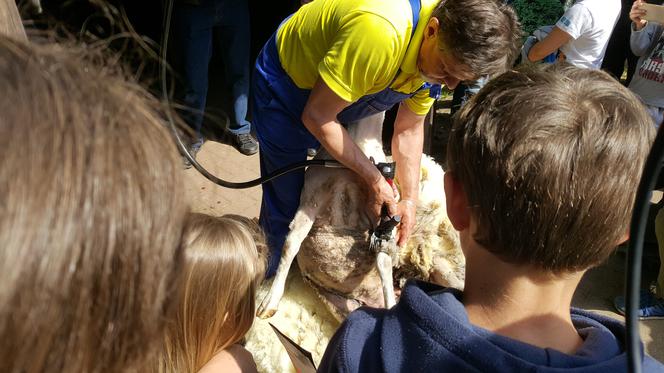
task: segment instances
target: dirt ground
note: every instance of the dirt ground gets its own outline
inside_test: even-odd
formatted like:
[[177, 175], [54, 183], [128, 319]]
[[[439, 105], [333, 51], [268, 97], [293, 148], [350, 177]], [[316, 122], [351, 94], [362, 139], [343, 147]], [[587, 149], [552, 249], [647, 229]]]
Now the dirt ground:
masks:
[[[192, 168], [184, 171], [188, 182], [188, 195], [194, 210], [215, 215], [238, 214], [250, 217], [257, 217], [260, 209], [261, 191], [260, 186], [242, 190], [237, 190], [222, 188], [208, 181]], [[626, 257], [623, 250], [619, 250], [607, 263], [588, 272], [585, 276], [574, 297], [573, 305], [598, 312], [619, 319], [623, 318], [613, 311], [612, 299], [623, 292]], [[258, 155], [244, 156], [229, 146], [222, 143], [207, 141], [198, 155], [199, 162], [215, 175], [228, 181], [245, 181], [257, 178], [259, 174], [259, 164]], [[664, 320], [641, 321], [641, 335], [646, 347], [646, 352], [660, 361], [664, 361]], [[444, 153], [443, 145], [446, 135], [445, 130], [449, 117], [448, 110], [442, 106], [438, 111], [432, 132], [433, 154], [439, 161]], [[644, 266], [643, 283], [647, 284], [655, 278], [658, 264], [657, 253], [653, 234], [648, 234]]]

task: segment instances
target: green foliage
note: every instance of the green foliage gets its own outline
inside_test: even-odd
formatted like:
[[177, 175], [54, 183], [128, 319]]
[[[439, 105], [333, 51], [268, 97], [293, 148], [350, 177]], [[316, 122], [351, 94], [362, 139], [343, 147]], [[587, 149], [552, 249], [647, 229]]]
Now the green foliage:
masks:
[[563, 6], [559, 0], [515, 0], [512, 4], [517, 14], [521, 23], [523, 31], [528, 35], [541, 26], [554, 25], [563, 13]]

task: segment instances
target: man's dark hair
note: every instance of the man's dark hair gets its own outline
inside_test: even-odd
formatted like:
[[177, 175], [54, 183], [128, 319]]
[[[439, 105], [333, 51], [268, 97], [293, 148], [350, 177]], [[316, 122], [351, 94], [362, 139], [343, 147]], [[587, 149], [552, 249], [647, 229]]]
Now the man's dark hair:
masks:
[[603, 71], [582, 69], [562, 64], [540, 69], [533, 68], [507, 72], [492, 80], [455, 115], [448, 147], [448, 163], [450, 170], [463, 187], [477, 228], [472, 234], [478, 243], [507, 262], [530, 265], [558, 274], [583, 270], [603, 262], [627, 232], [638, 182], [655, 132], [651, 120], [637, 97]]
[[440, 48], [451, 52], [461, 63], [466, 64], [477, 77], [488, 75], [493, 76], [501, 73], [512, 67], [519, 53], [522, 40], [522, 33], [516, 13], [511, 7], [498, 0], [442, 0], [433, 12], [432, 16], [438, 18], [440, 25], [439, 32]]

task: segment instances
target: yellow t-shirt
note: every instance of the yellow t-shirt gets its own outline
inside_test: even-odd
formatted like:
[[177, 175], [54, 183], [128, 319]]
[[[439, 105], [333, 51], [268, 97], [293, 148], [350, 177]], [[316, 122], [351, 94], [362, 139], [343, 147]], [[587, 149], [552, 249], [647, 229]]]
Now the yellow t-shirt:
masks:
[[[314, 0], [300, 8], [292, 17], [282, 24], [277, 33], [277, 48], [282, 67], [300, 89], [311, 89], [319, 75], [338, 96], [349, 102], [354, 102], [363, 96], [381, 91], [391, 83], [395, 75], [400, 74], [390, 87], [398, 92], [409, 93], [414, 92], [424, 83], [417, 68], [417, 59], [424, 29], [439, 0], [421, 0], [420, 16], [416, 30], [411, 41], [412, 11], [408, 0]], [[425, 115], [433, 103], [427, 89], [404, 101], [415, 114]]]

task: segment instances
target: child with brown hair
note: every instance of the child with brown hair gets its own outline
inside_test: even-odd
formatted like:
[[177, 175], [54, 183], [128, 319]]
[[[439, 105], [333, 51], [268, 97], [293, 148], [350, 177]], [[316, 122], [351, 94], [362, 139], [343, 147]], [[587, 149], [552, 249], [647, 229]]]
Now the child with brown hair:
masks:
[[223, 372], [256, 372], [256, 367], [252, 355], [239, 344], [252, 325], [255, 313], [255, 292], [264, 276], [266, 261], [265, 255], [266, 249], [257, 224], [238, 216], [230, 215], [218, 217], [195, 213], [190, 216], [184, 235], [185, 267], [174, 321], [167, 328], [164, 353], [159, 363], [159, 371], [164, 372], [200, 372], [204, 373]]
[[[603, 262], [620, 242], [626, 239], [635, 193], [654, 133], [651, 121], [636, 96], [604, 72], [555, 63], [546, 68], [507, 72], [488, 83], [455, 117], [448, 145], [448, 171], [444, 177], [448, 217], [460, 235], [460, 242], [466, 258], [466, 280], [463, 292], [411, 280], [403, 291], [399, 303], [390, 310], [361, 309], [351, 314], [330, 342], [319, 372], [390, 372], [407, 371], [558, 372], [566, 369], [587, 372], [626, 371], [625, 326], [612, 319], [570, 307], [573, 294], [585, 271]], [[662, 371], [664, 367], [649, 357], [643, 357], [644, 371]]]
[[87, 50], [66, 51], [62, 45], [36, 46], [0, 35], [0, 212], [0, 371], [9, 373], [56, 372], [143, 372], [161, 338], [170, 297], [176, 283], [180, 259], [180, 240], [187, 209], [179, 157], [168, 131], [164, 128], [159, 104], [137, 85], [113, 75], [110, 67], [95, 66], [86, 59]]

